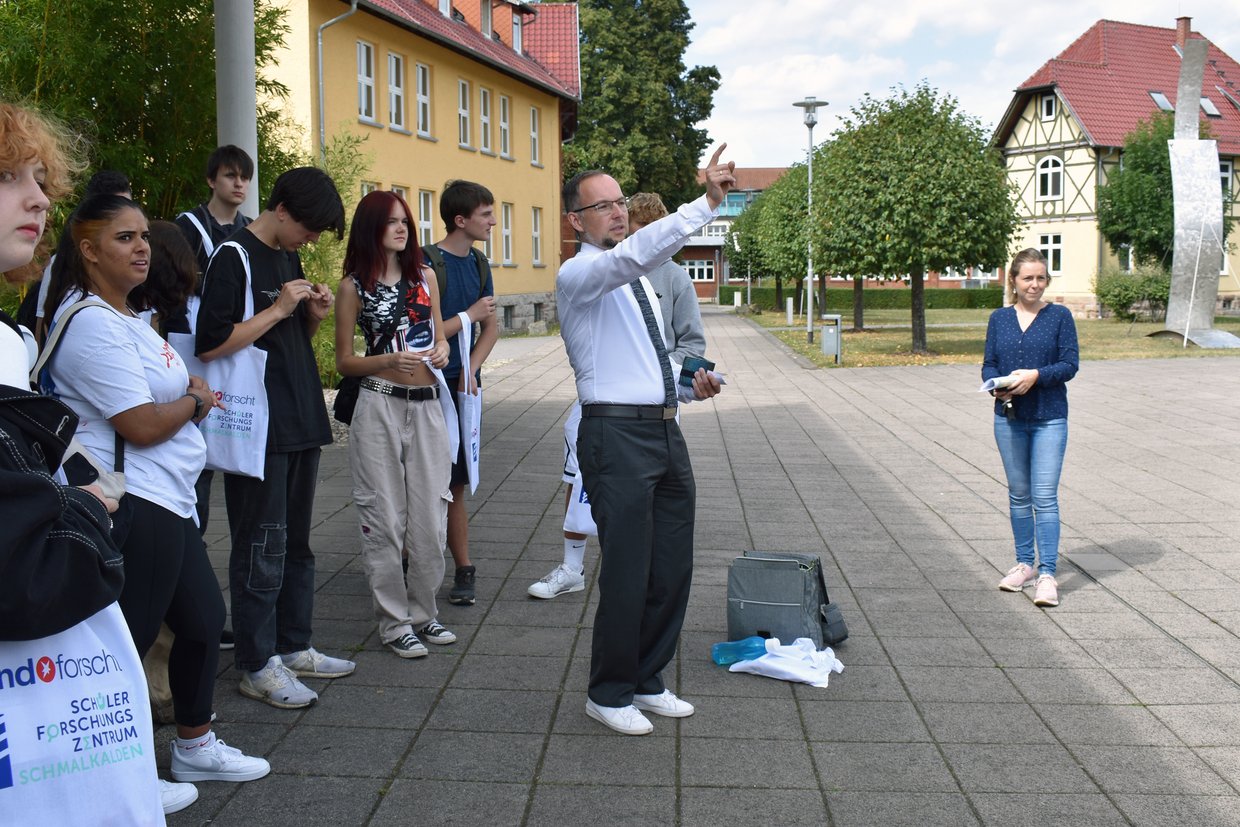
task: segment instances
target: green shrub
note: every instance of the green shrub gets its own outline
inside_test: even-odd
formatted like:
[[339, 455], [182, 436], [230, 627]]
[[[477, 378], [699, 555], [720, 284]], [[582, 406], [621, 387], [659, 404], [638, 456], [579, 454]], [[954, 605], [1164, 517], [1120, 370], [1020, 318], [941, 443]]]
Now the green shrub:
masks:
[[[1002, 307], [1002, 287], [981, 288], [925, 288], [925, 303], [927, 309], [948, 309], [995, 308]], [[863, 290], [864, 309], [911, 309], [911, 290], [898, 288], [881, 288]], [[853, 305], [853, 291], [851, 287], [827, 288], [827, 311], [850, 312]], [[762, 309], [770, 309], [783, 312], [784, 308], [775, 306], [775, 288], [755, 287], [752, 291], [752, 303]], [[725, 306], [732, 306], [734, 293], [740, 292], [743, 301], [745, 297], [745, 286], [726, 285], [720, 287], [720, 302]], [[794, 295], [792, 290], [784, 289], [785, 300]]]
[[1124, 272], [1115, 266], [1106, 267], [1094, 280], [1094, 289], [1101, 305], [1118, 318], [1125, 321], [1132, 321], [1142, 317], [1156, 320], [1165, 316], [1170, 289], [1170, 274], [1158, 265], [1142, 265], [1129, 272]]

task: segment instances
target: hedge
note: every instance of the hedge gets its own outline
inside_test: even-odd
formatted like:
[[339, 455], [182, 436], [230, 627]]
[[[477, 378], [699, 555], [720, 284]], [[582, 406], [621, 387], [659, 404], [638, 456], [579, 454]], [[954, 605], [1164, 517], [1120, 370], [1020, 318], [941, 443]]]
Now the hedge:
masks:
[[[982, 288], [926, 288], [924, 292], [926, 309], [990, 309], [1002, 307], [1003, 293], [1000, 287]], [[889, 288], [863, 290], [864, 309], [910, 309], [912, 292], [908, 289]], [[853, 305], [853, 288], [827, 288], [827, 310], [851, 312]], [[780, 311], [784, 309], [775, 305], [775, 291], [773, 287], [752, 288], [752, 302], [762, 309]], [[733, 304], [733, 294], [739, 292], [744, 300], [746, 287], [726, 285], [720, 287], [720, 301], [724, 306]], [[794, 295], [792, 289], [784, 289], [784, 300]]]

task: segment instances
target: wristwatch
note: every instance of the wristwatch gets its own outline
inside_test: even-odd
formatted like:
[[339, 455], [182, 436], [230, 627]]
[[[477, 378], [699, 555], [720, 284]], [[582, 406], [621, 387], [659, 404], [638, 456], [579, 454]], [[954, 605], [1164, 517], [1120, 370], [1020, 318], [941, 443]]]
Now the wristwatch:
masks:
[[202, 415], [204, 404], [203, 398], [199, 395], [187, 392], [183, 395], [193, 399], [195, 403], [194, 412], [191, 418], [191, 421], [198, 421]]

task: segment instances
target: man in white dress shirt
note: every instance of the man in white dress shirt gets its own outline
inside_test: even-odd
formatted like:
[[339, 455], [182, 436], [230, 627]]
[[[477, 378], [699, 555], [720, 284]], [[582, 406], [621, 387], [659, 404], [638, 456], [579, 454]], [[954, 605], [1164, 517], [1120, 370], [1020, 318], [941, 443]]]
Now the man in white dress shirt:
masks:
[[618, 182], [600, 170], [583, 172], [564, 184], [564, 211], [582, 243], [579, 253], [561, 266], [557, 279], [557, 301], [562, 335], [574, 372], [582, 413], [578, 444], [578, 458], [602, 549], [599, 605], [595, 623], [586, 714], [620, 733], [643, 736], [654, 728], [641, 712], [684, 718], [695, 710], [665, 687], [660, 673], [674, 655], [687, 604], [692, 571], [695, 489], [689, 455], [675, 419], [677, 401], [711, 398], [722, 389], [717, 377], [702, 369], [693, 376], [692, 388], [680, 385], [672, 374], [656, 312], [651, 309], [654, 291], [642, 276], [672, 256], [696, 230], [710, 222], [734, 182], [733, 163], [720, 164], [721, 144], [708, 165], [706, 195], [628, 237], [627, 204]]

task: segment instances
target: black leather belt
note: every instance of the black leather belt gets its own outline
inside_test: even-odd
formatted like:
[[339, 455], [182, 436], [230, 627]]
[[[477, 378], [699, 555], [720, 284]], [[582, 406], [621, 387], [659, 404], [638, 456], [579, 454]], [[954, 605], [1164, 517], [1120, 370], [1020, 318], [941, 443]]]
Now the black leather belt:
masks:
[[395, 385], [385, 381], [368, 377], [363, 379], [360, 384], [361, 388], [411, 401], [427, 401], [439, 398], [439, 385], [410, 387]]
[[675, 418], [677, 411], [676, 406], [666, 407], [659, 405], [628, 405], [597, 403], [582, 405], [582, 417], [597, 417], [626, 418], [652, 420], [671, 420]]

